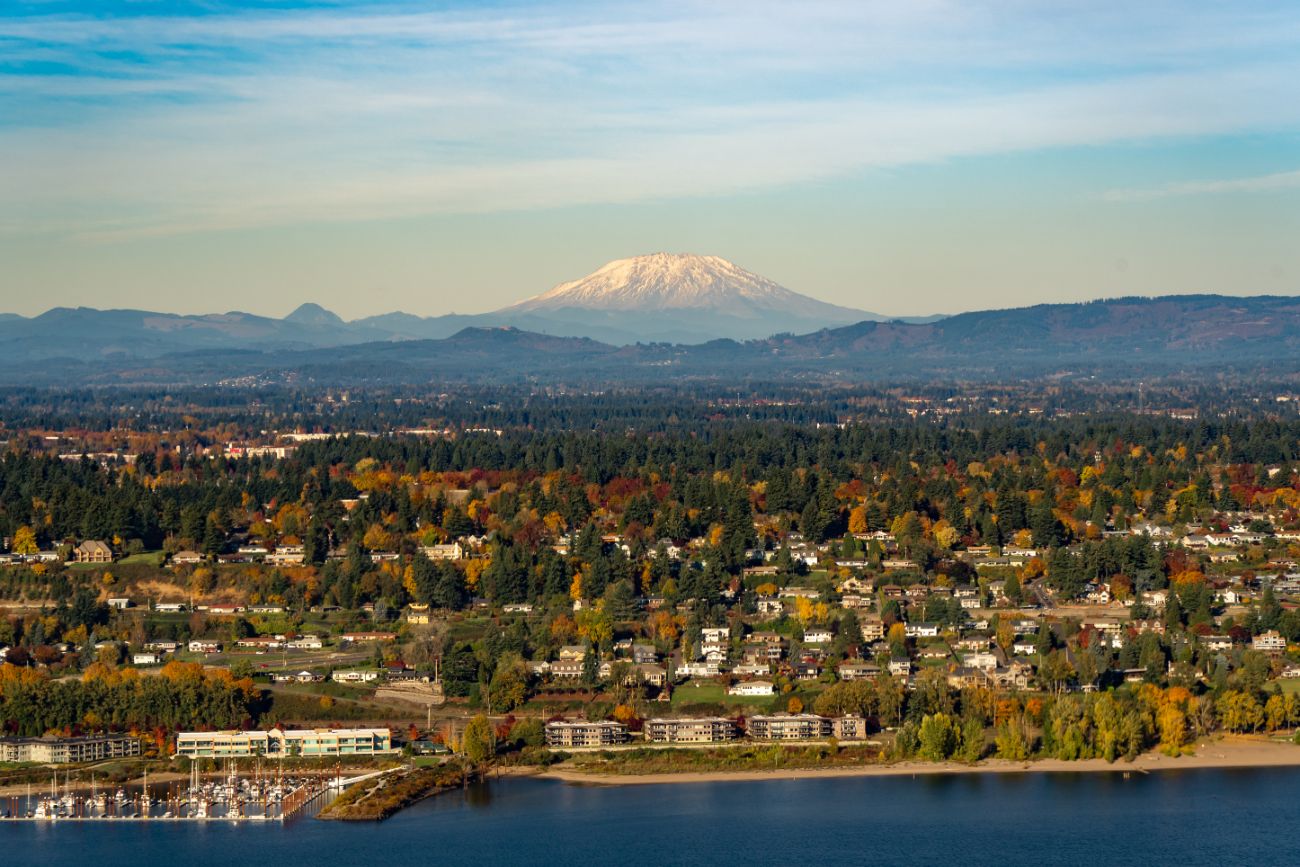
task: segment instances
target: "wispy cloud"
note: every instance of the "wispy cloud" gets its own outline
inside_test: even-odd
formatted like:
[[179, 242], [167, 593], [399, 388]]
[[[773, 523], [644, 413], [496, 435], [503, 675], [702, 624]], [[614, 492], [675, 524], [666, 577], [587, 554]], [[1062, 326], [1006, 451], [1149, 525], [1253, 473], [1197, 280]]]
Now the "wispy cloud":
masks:
[[1248, 177], [1216, 180], [1198, 180], [1166, 184], [1159, 187], [1114, 189], [1102, 194], [1105, 200], [1115, 202], [1139, 202], [1176, 197], [1236, 193], [1247, 193], [1294, 189], [1300, 189], [1300, 170]]
[[[1115, 3], [1055, 3], [1050, 14], [1030, 3], [846, 2], [815, 3], [530, 4], [486, 8], [471, 4], [431, 13], [420, 3], [341, 5], [304, 10], [171, 16], [29, 13], [0, 17], [0, 160], [23, 171], [0, 173], [0, 231], [52, 231], [102, 238], [445, 213], [473, 213], [713, 195], [834, 178], [866, 170], [983, 154], [1296, 128], [1300, 119], [1294, 88], [1300, 66], [1291, 49], [1300, 33], [1297, 17], [1265, 4], [1224, 10]], [[1173, 187], [1160, 191], [1116, 191], [1116, 198], [1197, 193]]]

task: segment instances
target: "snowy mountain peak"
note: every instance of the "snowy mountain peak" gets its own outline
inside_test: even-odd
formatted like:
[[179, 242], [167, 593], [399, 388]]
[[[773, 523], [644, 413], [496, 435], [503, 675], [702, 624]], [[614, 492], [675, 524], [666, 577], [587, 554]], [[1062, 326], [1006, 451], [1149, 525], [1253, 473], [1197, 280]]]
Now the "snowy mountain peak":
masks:
[[586, 277], [559, 285], [547, 292], [506, 308], [510, 312], [558, 310], [564, 308], [626, 312], [641, 312], [686, 310], [707, 311], [742, 318], [760, 318], [772, 312], [798, 316], [839, 317], [860, 312], [831, 305], [792, 291], [720, 257], [689, 254], [656, 253], [609, 262]]

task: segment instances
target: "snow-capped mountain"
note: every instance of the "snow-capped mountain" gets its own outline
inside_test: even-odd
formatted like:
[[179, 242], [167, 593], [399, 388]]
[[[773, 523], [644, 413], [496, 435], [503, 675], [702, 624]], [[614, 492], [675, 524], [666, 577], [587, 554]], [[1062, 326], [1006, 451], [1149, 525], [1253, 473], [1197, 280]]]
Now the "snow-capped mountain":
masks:
[[701, 343], [717, 338], [758, 339], [778, 333], [808, 331], [885, 318], [874, 314], [826, 303], [791, 290], [720, 257], [686, 254], [657, 253], [609, 262], [591, 274], [490, 314], [498, 322], [559, 335], [585, 336], [616, 343], [647, 342]]
[[806, 333], [884, 317], [830, 304], [799, 294], [717, 256], [658, 253], [610, 262], [587, 277], [560, 285], [546, 293], [490, 313], [419, 316], [396, 312], [347, 321], [315, 303], [306, 303], [282, 319], [237, 312], [203, 315], [185, 315], [135, 310], [54, 309], [33, 318], [0, 315], [0, 364], [11, 358], [26, 363], [45, 358], [155, 358], [177, 352], [211, 350], [289, 351], [363, 343], [445, 339], [467, 328], [512, 328], [553, 337], [587, 338], [618, 346], [640, 343], [703, 344], [723, 337], [738, 340], [762, 339], [780, 333]]
[[547, 292], [503, 309], [500, 313], [557, 311], [569, 308], [623, 312], [705, 311], [743, 319], [765, 319], [771, 312], [800, 319], [821, 319], [840, 324], [874, 317], [859, 310], [836, 306], [792, 291], [720, 257], [689, 254], [658, 253], [611, 261], [586, 277], [561, 284]]

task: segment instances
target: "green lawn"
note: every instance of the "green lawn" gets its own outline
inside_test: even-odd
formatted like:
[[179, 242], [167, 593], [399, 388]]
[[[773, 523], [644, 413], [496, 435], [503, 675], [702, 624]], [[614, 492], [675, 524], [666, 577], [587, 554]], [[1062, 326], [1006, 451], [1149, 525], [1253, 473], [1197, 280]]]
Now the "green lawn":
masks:
[[1278, 686], [1283, 694], [1287, 694], [1300, 693], [1300, 678], [1282, 678], [1272, 682]]
[[672, 705], [675, 710], [684, 704], [712, 703], [727, 705], [757, 705], [766, 707], [774, 700], [775, 696], [738, 696], [728, 695], [723, 685], [710, 683], [697, 686], [689, 683], [675, 689], [672, 694]]
[[145, 552], [128, 556], [118, 561], [122, 565], [145, 565], [155, 567], [159, 567], [162, 565], [164, 556], [162, 551], [154, 551], [152, 552]]

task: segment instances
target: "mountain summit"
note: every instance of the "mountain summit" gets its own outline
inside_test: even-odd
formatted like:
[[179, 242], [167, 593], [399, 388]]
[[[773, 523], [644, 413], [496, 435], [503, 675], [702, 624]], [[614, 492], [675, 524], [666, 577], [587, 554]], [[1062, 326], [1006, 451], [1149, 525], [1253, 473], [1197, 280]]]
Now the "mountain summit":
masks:
[[829, 304], [792, 291], [720, 257], [689, 254], [658, 253], [611, 261], [586, 277], [561, 284], [547, 292], [505, 308], [502, 312], [550, 312], [573, 308], [598, 311], [653, 313], [676, 311], [706, 312], [745, 320], [764, 319], [773, 313], [797, 319], [815, 319], [842, 324], [874, 317], [861, 311]]
[[292, 312], [285, 317], [283, 321], [295, 323], [310, 327], [340, 327], [345, 325], [344, 320], [336, 314], [313, 302], [308, 302], [302, 304]]

